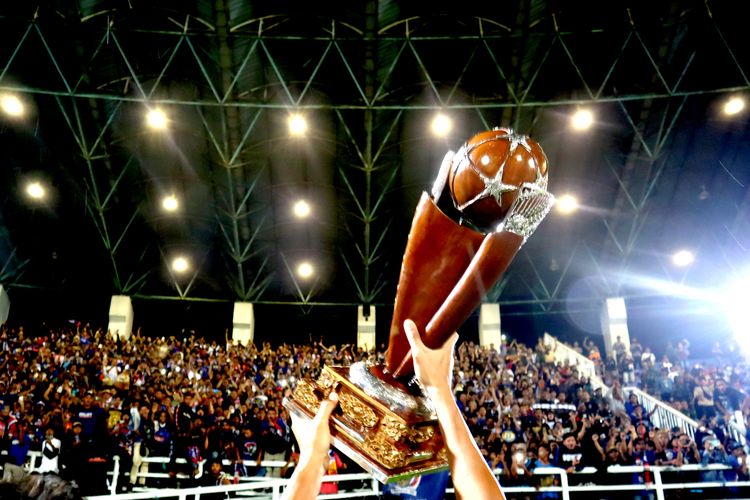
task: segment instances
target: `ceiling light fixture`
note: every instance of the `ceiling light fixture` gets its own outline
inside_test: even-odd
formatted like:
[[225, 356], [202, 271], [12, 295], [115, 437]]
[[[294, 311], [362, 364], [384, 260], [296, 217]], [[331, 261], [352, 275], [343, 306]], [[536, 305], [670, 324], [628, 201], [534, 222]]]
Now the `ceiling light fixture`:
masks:
[[583, 131], [588, 129], [592, 126], [594, 121], [594, 117], [593, 113], [589, 110], [585, 109], [579, 109], [571, 118], [571, 125], [573, 129], [579, 131]]
[[300, 137], [304, 136], [307, 130], [307, 123], [304, 116], [298, 113], [294, 113], [289, 116], [288, 121], [288, 127], [290, 135], [294, 137]]
[[311, 208], [309, 204], [304, 200], [299, 200], [294, 204], [293, 209], [294, 215], [298, 218], [305, 218], [309, 216], [311, 212]]
[[300, 278], [304, 279], [308, 279], [313, 276], [314, 272], [314, 267], [310, 263], [305, 261], [299, 264], [297, 268], [297, 274]]
[[172, 270], [178, 273], [184, 273], [189, 269], [190, 265], [188, 259], [182, 256], [180, 256], [175, 258], [172, 262]]
[[694, 262], [695, 257], [692, 251], [683, 249], [674, 253], [672, 257], [672, 261], [675, 266], [680, 267], [684, 267], [688, 266]]
[[449, 117], [442, 113], [438, 113], [433, 119], [431, 125], [431, 129], [433, 134], [437, 137], [446, 137], [452, 129], [452, 122]]
[[3, 94], [0, 98], [0, 109], [7, 115], [11, 117], [16, 118], [23, 116], [25, 112], [25, 107], [22, 101], [17, 95], [13, 94]]
[[148, 111], [146, 115], [146, 122], [149, 128], [154, 129], [152, 130], [162, 131], [167, 129], [169, 122], [167, 114], [161, 109], [157, 107]]
[[738, 96], [735, 96], [728, 99], [725, 103], [723, 109], [725, 114], [730, 116], [735, 115], [739, 113], [743, 110], [745, 106], [745, 102], [743, 98]]
[[36, 200], [40, 200], [44, 198], [46, 194], [46, 190], [40, 182], [34, 181], [27, 184], [26, 188], [26, 192], [29, 197]]
[[165, 211], [172, 212], [176, 211], [179, 207], [179, 202], [175, 195], [171, 194], [163, 198], [162, 203], [162, 207]]
[[555, 205], [559, 212], [566, 214], [570, 214], [576, 211], [579, 207], [577, 199], [572, 195], [566, 194], [559, 197]]

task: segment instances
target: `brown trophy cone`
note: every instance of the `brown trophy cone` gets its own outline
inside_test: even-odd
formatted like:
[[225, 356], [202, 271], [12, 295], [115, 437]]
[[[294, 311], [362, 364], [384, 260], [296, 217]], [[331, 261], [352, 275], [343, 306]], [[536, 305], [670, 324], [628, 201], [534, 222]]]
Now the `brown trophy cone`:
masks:
[[[410, 348], [403, 330], [403, 321], [411, 318], [422, 332], [459, 281], [482, 243], [484, 235], [456, 223], [441, 212], [427, 193], [423, 193], [416, 210], [403, 258], [386, 356], [386, 370], [393, 374], [409, 355]], [[442, 344], [452, 332], [443, 338], [423, 337], [427, 347], [436, 347]], [[410, 375], [411, 371], [404, 373], [402, 369], [401, 375]]]

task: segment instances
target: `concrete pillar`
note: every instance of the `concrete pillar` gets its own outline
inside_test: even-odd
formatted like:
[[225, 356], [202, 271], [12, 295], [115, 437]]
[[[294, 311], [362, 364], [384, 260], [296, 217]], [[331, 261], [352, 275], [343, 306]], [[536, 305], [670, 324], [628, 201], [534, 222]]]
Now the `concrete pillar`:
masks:
[[115, 338], [119, 338], [127, 341], [131, 337], [134, 313], [130, 296], [114, 295], [111, 299], [109, 314], [109, 319], [108, 332]]
[[232, 342], [247, 345], [254, 341], [254, 308], [252, 303], [244, 302], [234, 302], [233, 319]]
[[7, 293], [2, 285], [0, 285], [0, 327], [7, 321], [9, 315], [10, 305], [10, 301]]
[[606, 299], [601, 310], [600, 316], [602, 332], [604, 340], [606, 355], [608, 357], [614, 357], [612, 346], [617, 342], [617, 337], [620, 337], [620, 341], [625, 344], [626, 350], [630, 350], [629, 332], [627, 322], [627, 311], [624, 298], [620, 297], [613, 297]]
[[376, 312], [374, 306], [367, 306], [359, 305], [357, 311], [357, 347], [362, 349], [368, 352], [376, 347]]
[[502, 344], [501, 321], [499, 304], [495, 303], [483, 303], [480, 308], [479, 329], [479, 341], [481, 346], [485, 347], [494, 346], [494, 349], [499, 350]]

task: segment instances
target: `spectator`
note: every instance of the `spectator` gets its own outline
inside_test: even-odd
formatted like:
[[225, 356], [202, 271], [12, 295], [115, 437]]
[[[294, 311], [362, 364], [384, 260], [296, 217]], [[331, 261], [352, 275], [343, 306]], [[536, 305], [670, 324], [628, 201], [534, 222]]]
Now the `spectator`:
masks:
[[59, 465], [59, 459], [62, 445], [61, 441], [54, 436], [54, 429], [48, 428], [45, 433], [45, 438], [41, 448], [41, 463], [37, 470], [40, 473], [50, 473], [59, 474], [60, 470]]
[[713, 416], [715, 412], [714, 403], [714, 392], [713, 381], [709, 375], [703, 375], [700, 379], [700, 384], [694, 388], [693, 395], [693, 403], [695, 408], [696, 414], [699, 419], [707, 417], [709, 418]]
[[[261, 423], [261, 445], [264, 451], [264, 458], [268, 461], [285, 461], [287, 452], [290, 451], [289, 430], [287, 423], [279, 417], [275, 409], [269, 409], [266, 415], [266, 419]], [[269, 477], [280, 477], [280, 467], [271, 467], [269, 470]]]
[[237, 462], [240, 466], [241, 474], [246, 477], [264, 476], [266, 471], [261, 467], [261, 463], [263, 456], [263, 452], [258, 439], [256, 439], [253, 427], [248, 424], [243, 428], [242, 433], [238, 439], [236, 448], [237, 452]]
[[[335, 450], [329, 449], [326, 460], [324, 460], [323, 466], [325, 470], [325, 475], [336, 475], [340, 473], [339, 471], [346, 469], [346, 465]], [[332, 481], [326, 481], [321, 484], [320, 491], [321, 494], [335, 494], [339, 492], [338, 482]]]
[[643, 351], [640, 357], [641, 363], [641, 369], [646, 370], [654, 366], [656, 362], [656, 358], [654, 354], [651, 350], [647, 345], [643, 350]]
[[[722, 465], [728, 465], [729, 463], [727, 455], [719, 439], [714, 436], [707, 435], [703, 439], [703, 450], [701, 454], [701, 465], [706, 466], [715, 464]], [[702, 480], [707, 482], [714, 481], [723, 481], [723, 474], [721, 470], [708, 470], [702, 472]]]
[[576, 434], [572, 432], [563, 435], [562, 446], [558, 448], [555, 458], [553, 462], [555, 466], [565, 469], [569, 473], [579, 470], [583, 467], [582, 461], [583, 451], [578, 444]]
[[732, 469], [725, 472], [725, 477], [727, 481], [750, 481], [750, 474], [748, 471], [748, 466], [746, 453], [744, 447], [739, 443], [733, 443], [730, 449], [731, 454], [728, 456], [727, 463]]
[[627, 351], [627, 348], [624, 342], [622, 342], [621, 337], [618, 335], [615, 342], [612, 347], [612, 349], [616, 363], [621, 363], [625, 356]]

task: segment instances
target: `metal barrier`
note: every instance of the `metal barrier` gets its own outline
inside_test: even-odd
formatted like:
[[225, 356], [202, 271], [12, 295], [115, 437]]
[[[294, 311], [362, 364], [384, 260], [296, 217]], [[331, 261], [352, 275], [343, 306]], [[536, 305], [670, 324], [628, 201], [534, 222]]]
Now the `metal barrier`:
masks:
[[[750, 490], [750, 481], [709, 481], [665, 482], [663, 474], [697, 473], [713, 471], [723, 472], [732, 469], [724, 465], [686, 465], [679, 467], [657, 466], [613, 466], [608, 468], [608, 474], [623, 475], [626, 479], [622, 484], [598, 485], [594, 484], [576, 485], [570, 483], [583, 481], [595, 474], [597, 469], [590, 468], [571, 474], [560, 468], [537, 468], [534, 472], [533, 476], [552, 475], [559, 476], [559, 486], [549, 487], [519, 486], [503, 487], [505, 494], [557, 492], [562, 500], [570, 500], [571, 493], [594, 492], [641, 492], [654, 493], [656, 500], [664, 500], [666, 490], [715, 490], [719, 492], [728, 488], [745, 488]], [[178, 489], [162, 489], [119, 495], [90, 496], [87, 500], [135, 500], [175, 498], [181, 500], [194, 499], [199, 500], [201, 496], [219, 494], [229, 498], [252, 496], [272, 500], [279, 500], [289, 482], [289, 479], [263, 479], [242, 484]], [[352, 491], [344, 491], [335, 494], [319, 495], [318, 499], [329, 499], [367, 497], [378, 497], [380, 484], [367, 474], [344, 474], [338, 475], [324, 476], [323, 482], [369, 481], [370, 487]], [[633, 478], [648, 474], [643, 482], [634, 483]], [[502, 470], [495, 470], [495, 476], [501, 476]], [[454, 494], [452, 486], [445, 491]]]
[[652, 422], [658, 427], [664, 429], [670, 429], [676, 427], [681, 429], [693, 440], [696, 431], [700, 425], [700, 423], [675, 409], [636, 387], [628, 386], [623, 388], [624, 394], [634, 393], [647, 414], [654, 411], [651, 417]]

